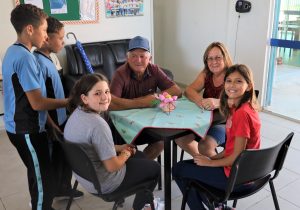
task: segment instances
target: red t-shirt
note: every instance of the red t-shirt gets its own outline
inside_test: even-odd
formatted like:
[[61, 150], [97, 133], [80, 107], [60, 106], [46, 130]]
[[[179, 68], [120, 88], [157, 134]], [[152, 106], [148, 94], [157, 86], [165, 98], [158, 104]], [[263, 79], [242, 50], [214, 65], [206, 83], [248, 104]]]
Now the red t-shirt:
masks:
[[[258, 112], [253, 109], [249, 103], [245, 103], [237, 110], [233, 109], [231, 114], [227, 120], [226, 125], [226, 133], [225, 158], [233, 153], [234, 149], [235, 137], [243, 137], [247, 138], [247, 142], [246, 149], [260, 149], [260, 133], [261, 123], [259, 117]], [[231, 167], [224, 167], [224, 171], [227, 177], [228, 177], [230, 173]]]

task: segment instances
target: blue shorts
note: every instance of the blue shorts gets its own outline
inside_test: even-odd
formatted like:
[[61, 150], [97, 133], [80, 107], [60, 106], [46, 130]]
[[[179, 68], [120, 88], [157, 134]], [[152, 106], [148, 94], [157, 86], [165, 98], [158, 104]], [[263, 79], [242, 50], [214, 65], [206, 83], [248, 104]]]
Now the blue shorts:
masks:
[[225, 142], [226, 137], [225, 132], [225, 124], [219, 124], [217, 125], [212, 125], [209, 129], [207, 133], [207, 135], [208, 135], [215, 139], [218, 145], [224, 144]]

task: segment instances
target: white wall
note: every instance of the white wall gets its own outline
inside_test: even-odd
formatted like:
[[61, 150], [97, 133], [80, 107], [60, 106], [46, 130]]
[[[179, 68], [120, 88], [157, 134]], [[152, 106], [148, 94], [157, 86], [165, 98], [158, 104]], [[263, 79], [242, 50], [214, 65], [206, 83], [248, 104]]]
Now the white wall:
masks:
[[14, 1], [10, 0], [11, 1], [0, 1], [0, 9], [1, 7], [0, 18], [1, 22], [0, 23], [0, 30], [1, 34], [0, 43], [0, 57], [3, 58], [3, 56], [8, 46], [16, 40], [16, 34], [10, 22], [10, 13], [12, 9], [14, 6]]
[[[78, 25], [66, 25], [66, 32], [72, 31], [77, 35], [78, 39], [84, 42], [111, 40], [117, 39], [130, 38], [136, 35], [141, 35], [153, 40], [152, 33], [152, 5], [154, 2], [154, 36], [155, 44], [154, 46], [155, 62], [160, 65], [173, 71], [176, 81], [185, 84], [191, 83], [203, 66], [202, 57], [206, 47], [213, 41], [220, 41], [226, 44], [232, 56], [236, 55], [235, 62], [247, 64], [253, 69], [256, 88], [262, 91], [264, 81], [266, 80], [266, 67], [269, 31], [268, 25], [269, 21], [269, 16], [273, 9], [271, 0], [250, 0], [252, 3], [252, 9], [250, 13], [241, 14], [237, 28], [238, 14], [234, 9], [236, 0], [190, 0], [186, 1], [178, 0], [145, 0], [145, 15], [141, 17], [132, 17], [109, 19], [105, 18], [103, 2], [105, 2], [100, 0], [100, 20], [98, 24]], [[2, 56], [8, 46], [16, 40], [16, 35], [9, 21], [10, 13], [14, 6], [14, 1], [7, 1], [0, 1], [1, 14], [0, 15], [1, 20], [0, 29], [1, 33], [0, 46], [0, 56]], [[60, 55], [60, 59], [64, 68], [64, 51]], [[73, 40], [65, 40], [69, 43], [73, 43]]]
[[[244, 13], [240, 14], [240, 19], [238, 13], [233, 12], [229, 17], [229, 24], [227, 33], [228, 35], [227, 42], [232, 52], [235, 52], [235, 63], [241, 63], [246, 64], [251, 67], [253, 71], [255, 84], [256, 88], [260, 90], [260, 96], [264, 96], [265, 92], [265, 87], [266, 77], [268, 69], [269, 53], [269, 41], [271, 33], [271, 27], [270, 23], [273, 18], [272, 15], [274, 11], [273, 5], [273, 1], [269, 0], [251, 0], [252, 4], [252, 8], [250, 13]], [[230, 10], [234, 12], [235, 3], [230, 2]], [[235, 37], [236, 39], [236, 45], [235, 42]]]
[[[202, 56], [205, 49], [212, 41], [218, 40], [224, 42], [226, 41], [227, 37], [226, 30], [227, 32], [228, 1], [222, 0], [190, 0], [186, 1], [178, 0], [163, 0], [165, 1], [156, 0], [154, 3], [154, 14], [158, 13], [154, 18], [155, 50], [156, 62], [167, 68], [171, 69], [175, 75], [175, 80], [181, 83], [187, 84], [191, 83], [202, 67]], [[158, 4], [160, 8], [161, 9], [157, 10]]]
[[265, 81], [266, 70], [265, 65], [268, 46], [267, 47], [268, 33], [268, 28], [271, 0], [250, 0], [252, 3], [252, 9], [250, 13], [245, 13], [240, 15], [239, 22], [237, 27], [238, 18], [239, 14], [235, 12], [235, 1], [231, 0], [191, 0], [187, 1], [177, 0], [154, 0], [154, 29], [155, 47], [156, 63], [172, 70], [175, 75], [175, 80], [184, 84], [188, 84], [192, 82], [203, 67], [202, 56], [207, 46], [214, 41], [221, 41], [227, 46], [236, 63], [242, 63], [246, 64], [252, 68], [257, 89], [262, 90], [264, 79]]
[[[100, 6], [99, 4], [100, 12], [99, 23], [95, 24], [66, 25], [65, 26], [65, 32], [70, 32], [71, 31], [75, 33], [78, 39], [82, 42], [86, 42], [101, 41], [131, 38], [137, 35], [140, 35], [146, 37], [151, 41], [153, 40], [152, 34], [153, 34], [152, 24], [153, 0], [144, 0], [144, 16], [129, 17], [119, 18], [106, 18], [105, 15], [104, 0], [99, 0]], [[0, 3], [1, 12], [0, 13], [1, 22], [0, 27], [1, 34], [0, 45], [0, 56], [3, 56], [8, 46], [10, 46], [16, 39], [16, 35], [14, 30], [10, 22], [10, 11], [15, 7], [14, 0], [1, 0]], [[65, 69], [65, 52], [63, 51], [59, 54], [59, 58], [64, 69]], [[75, 42], [73, 39], [67, 40], [66, 38], [66, 44]]]

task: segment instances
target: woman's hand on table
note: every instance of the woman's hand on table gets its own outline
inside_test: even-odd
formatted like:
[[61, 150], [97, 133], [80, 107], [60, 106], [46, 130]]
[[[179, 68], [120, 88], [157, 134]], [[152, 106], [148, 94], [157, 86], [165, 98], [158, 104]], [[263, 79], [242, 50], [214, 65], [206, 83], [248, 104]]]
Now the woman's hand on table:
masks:
[[[211, 111], [212, 110], [219, 108], [220, 102], [220, 100], [219, 99], [211, 98], [205, 98], [200, 101], [200, 105], [203, 109]], [[199, 106], [198, 103], [197, 105]]]
[[205, 108], [204, 108], [202, 103], [203, 99], [204, 98], [200, 98], [197, 100], [193, 102], [197, 105], [197, 106], [201, 108], [201, 112], [203, 112]]

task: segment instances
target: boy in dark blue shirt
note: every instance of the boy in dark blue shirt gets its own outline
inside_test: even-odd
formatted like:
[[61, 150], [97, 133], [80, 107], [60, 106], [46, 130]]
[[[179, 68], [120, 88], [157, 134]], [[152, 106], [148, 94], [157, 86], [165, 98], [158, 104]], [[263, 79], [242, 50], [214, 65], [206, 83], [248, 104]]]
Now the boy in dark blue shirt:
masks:
[[[34, 54], [40, 66], [45, 83], [46, 87], [47, 97], [61, 99], [65, 98], [63, 87], [60, 77], [55, 65], [52, 61], [50, 57], [50, 53], [57, 53], [63, 48], [64, 44], [64, 38], [65, 34], [64, 25], [57, 19], [52, 17], [48, 17], [47, 20], [48, 25], [47, 32], [48, 36], [42, 47], [34, 51]], [[66, 161], [62, 150], [58, 142], [53, 139], [49, 139], [50, 143], [50, 149], [52, 152], [52, 159], [56, 181], [58, 189], [56, 189], [55, 196], [58, 199], [67, 199], [71, 193], [71, 185], [72, 171]], [[62, 133], [67, 119], [66, 108], [65, 107], [52, 110], [48, 110], [47, 125], [47, 133], [54, 129], [61, 133]], [[79, 198], [84, 194], [80, 191], [76, 191], [73, 198]]]

